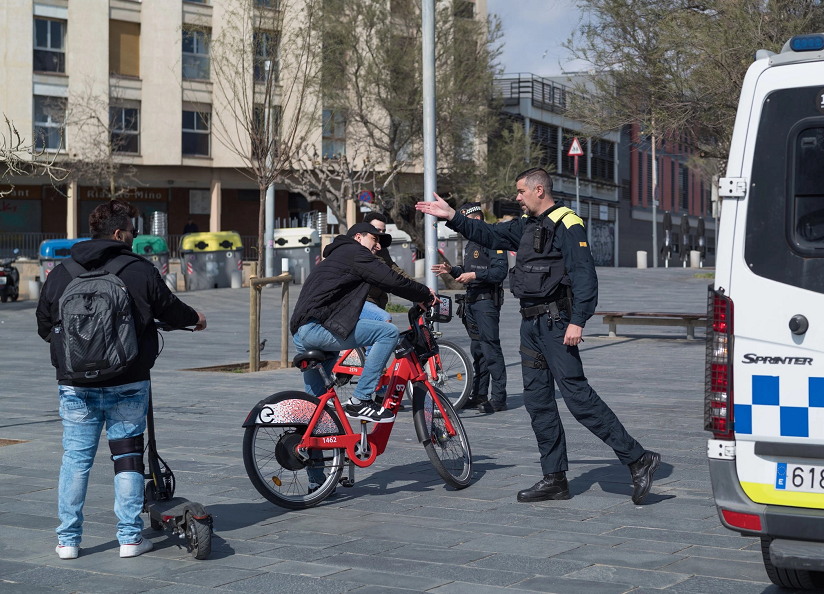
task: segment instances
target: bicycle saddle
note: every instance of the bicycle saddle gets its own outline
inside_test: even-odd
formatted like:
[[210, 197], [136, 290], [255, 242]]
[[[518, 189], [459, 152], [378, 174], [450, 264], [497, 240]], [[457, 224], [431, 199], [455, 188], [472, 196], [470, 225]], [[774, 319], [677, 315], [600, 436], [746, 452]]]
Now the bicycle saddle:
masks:
[[317, 349], [311, 349], [295, 356], [293, 360], [293, 366], [303, 371], [313, 368], [334, 355]]

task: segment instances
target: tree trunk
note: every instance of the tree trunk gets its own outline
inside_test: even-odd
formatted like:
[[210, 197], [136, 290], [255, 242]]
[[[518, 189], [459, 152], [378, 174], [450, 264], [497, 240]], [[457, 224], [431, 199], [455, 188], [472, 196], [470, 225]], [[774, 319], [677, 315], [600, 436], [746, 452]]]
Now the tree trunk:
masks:
[[266, 188], [263, 184], [259, 186], [260, 194], [258, 230], [258, 248], [257, 269], [258, 277], [264, 276], [264, 268], [263, 266], [265, 249], [264, 245], [265, 213]]

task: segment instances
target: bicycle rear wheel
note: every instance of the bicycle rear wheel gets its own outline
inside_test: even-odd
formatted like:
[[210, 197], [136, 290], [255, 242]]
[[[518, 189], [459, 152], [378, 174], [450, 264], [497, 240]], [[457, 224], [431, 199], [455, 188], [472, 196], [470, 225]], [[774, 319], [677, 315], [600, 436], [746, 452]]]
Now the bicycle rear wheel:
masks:
[[[296, 448], [306, 430], [306, 425], [301, 423], [275, 425], [262, 424], [246, 427], [243, 444], [243, 455], [246, 472], [257, 491], [272, 503], [290, 509], [305, 509], [317, 505], [334, 491], [341, 476], [345, 460], [345, 450], [340, 448], [328, 450], [311, 450], [308, 463], [296, 455]], [[317, 406], [319, 400], [307, 394], [298, 395], [294, 392], [287, 395], [290, 401], [307, 401], [308, 406]], [[334, 410], [327, 410], [322, 419], [328, 414], [338, 432], [323, 432], [324, 435], [344, 434], [343, 428]], [[273, 402], [279, 401], [272, 397]]]
[[[425, 394], [417, 393], [413, 399], [414, 405], [415, 424], [431, 462], [437, 472], [446, 483], [457, 489], [463, 489], [470, 485], [473, 472], [470, 445], [459, 415], [449, 400], [438, 388], [434, 388], [440, 399], [446, 416], [455, 430], [455, 436], [449, 436], [443, 415], [433, 413], [439, 408], [424, 385], [419, 385], [418, 390], [424, 390]], [[426, 434], [421, 436], [421, 432]]]
[[[472, 361], [458, 345], [450, 341], [438, 340], [439, 353], [424, 365], [430, 378], [430, 383], [448, 398], [455, 409], [460, 410], [470, 397], [474, 376]], [[437, 372], [433, 375], [433, 363], [437, 368]]]

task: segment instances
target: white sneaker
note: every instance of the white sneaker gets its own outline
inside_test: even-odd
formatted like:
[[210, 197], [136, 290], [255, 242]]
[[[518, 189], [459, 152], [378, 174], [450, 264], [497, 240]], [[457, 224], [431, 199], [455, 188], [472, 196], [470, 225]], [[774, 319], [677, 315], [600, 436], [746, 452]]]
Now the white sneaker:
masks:
[[58, 555], [59, 559], [74, 559], [78, 558], [79, 554], [79, 546], [64, 546], [58, 544], [55, 550]]
[[151, 541], [147, 539], [141, 539], [139, 542], [131, 544], [120, 545], [120, 558], [134, 557], [138, 556], [153, 549], [153, 545]]

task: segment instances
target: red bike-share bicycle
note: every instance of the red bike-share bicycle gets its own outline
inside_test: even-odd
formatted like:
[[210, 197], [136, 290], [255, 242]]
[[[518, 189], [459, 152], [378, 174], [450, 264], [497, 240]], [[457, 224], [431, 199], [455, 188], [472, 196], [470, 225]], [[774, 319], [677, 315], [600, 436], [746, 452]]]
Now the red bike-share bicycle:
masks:
[[[332, 493], [338, 484], [347, 487], [354, 486], [354, 467], [368, 467], [384, 452], [394, 423], [375, 424], [370, 432], [368, 422], [361, 421], [358, 433], [352, 429], [336, 392], [337, 385], [348, 382], [349, 376], [328, 377], [321, 365], [325, 359], [338, 357], [339, 353], [310, 350], [294, 357], [294, 365], [303, 371], [317, 369], [322, 374], [327, 390], [320, 398], [297, 391], [281, 392], [265, 398], [252, 409], [244, 423], [245, 431], [243, 446], [244, 463], [248, 476], [259, 493], [275, 504], [292, 509], [303, 509], [317, 505]], [[397, 415], [399, 405], [408, 384], [412, 385], [412, 411], [416, 432], [435, 469], [447, 484], [457, 489], [468, 487], [472, 476], [472, 462], [469, 442], [459, 416], [447, 397], [431, 384], [423, 364], [437, 352], [437, 343], [426, 325], [418, 322], [425, 311], [416, 305], [409, 310], [410, 329], [402, 333], [392, 364], [380, 379], [378, 389], [386, 387], [383, 406]], [[437, 309], [431, 308], [427, 315], [436, 321], [447, 322], [451, 317], [451, 299], [442, 296], [443, 303]], [[323, 471], [323, 483], [309, 480], [308, 470]], [[348, 476], [342, 479], [344, 465], [348, 465]]]

